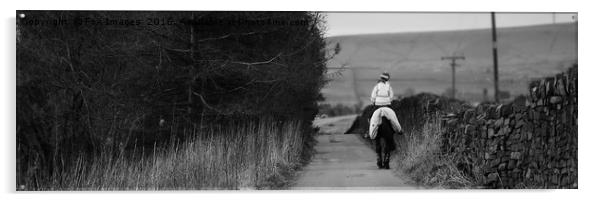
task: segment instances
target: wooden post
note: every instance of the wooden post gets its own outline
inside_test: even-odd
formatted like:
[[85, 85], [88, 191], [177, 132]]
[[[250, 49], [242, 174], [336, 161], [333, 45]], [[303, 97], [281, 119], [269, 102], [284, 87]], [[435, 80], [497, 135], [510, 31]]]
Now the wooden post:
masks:
[[499, 96], [498, 75], [498, 66], [497, 45], [497, 38], [496, 29], [495, 12], [491, 12], [492, 28], [492, 39], [493, 57], [494, 87], [494, 98], [495, 102], [499, 102]]

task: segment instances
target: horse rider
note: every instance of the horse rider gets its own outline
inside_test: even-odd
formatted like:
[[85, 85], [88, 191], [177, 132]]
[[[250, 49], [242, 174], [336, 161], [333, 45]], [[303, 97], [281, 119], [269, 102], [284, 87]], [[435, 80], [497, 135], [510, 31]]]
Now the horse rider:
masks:
[[395, 144], [393, 136], [395, 132], [401, 132], [401, 127], [398, 121], [395, 113], [391, 108], [391, 102], [394, 98], [393, 90], [389, 83], [390, 74], [385, 72], [380, 75], [380, 78], [376, 85], [373, 89], [371, 95], [371, 100], [374, 106], [374, 110], [370, 119], [370, 126], [369, 135], [375, 147], [375, 150], [377, 154], [377, 165], [379, 169], [381, 168], [390, 169], [389, 163], [391, 154], [391, 151], [395, 150]]
[[394, 97], [394, 93], [392, 88], [389, 83], [390, 74], [386, 72], [385, 72], [380, 75], [380, 78], [376, 85], [373, 89], [371, 95], [371, 100], [374, 105], [379, 106], [385, 106], [390, 107], [392, 101]]

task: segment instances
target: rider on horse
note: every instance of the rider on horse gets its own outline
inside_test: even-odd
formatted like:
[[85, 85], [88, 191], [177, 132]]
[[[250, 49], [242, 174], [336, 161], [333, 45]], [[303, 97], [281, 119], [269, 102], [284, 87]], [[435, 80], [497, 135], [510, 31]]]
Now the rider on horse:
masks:
[[393, 134], [397, 132], [401, 132], [401, 127], [397, 119], [395, 112], [390, 108], [391, 102], [394, 98], [393, 91], [388, 81], [389, 81], [390, 76], [386, 71], [380, 75], [380, 79], [374, 88], [371, 95], [371, 100], [377, 108], [373, 113], [370, 120], [370, 128], [369, 133], [370, 137], [373, 141], [377, 155], [377, 164], [379, 169], [382, 168], [388, 169], [390, 168], [389, 164], [391, 151], [395, 150], [395, 144]]

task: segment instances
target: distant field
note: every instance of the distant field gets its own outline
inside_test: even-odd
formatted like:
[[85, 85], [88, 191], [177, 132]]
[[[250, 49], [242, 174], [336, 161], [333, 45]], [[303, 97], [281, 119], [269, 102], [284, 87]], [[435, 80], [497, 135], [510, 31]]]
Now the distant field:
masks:
[[[330, 67], [338, 67], [345, 64], [355, 71], [357, 90], [361, 100], [366, 104], [369, 100], [368, 96], [381, 71], [389, 71], [392, 76], [391, 82], [398, 96], [402, 94], [411, 87], [416, 92], [428, 92], [440, 94], [451, 87], [451, 69], [448, 61], [442, 61], [441, 56], [464, 55], [467, 59], [460, 62], [456, 74], [458, 98], [480, 102], [484, 87], [488, 89], [489, 99], [493, 94], [493, 84], [491, 40], [491, 32], [487, 29], [473, 30], [436, 32], [379, 34], [328, 37], [329, 46], [333, 47], [339, 42], [341, 49], [340, 53], [328, 63]], [[576, 24], [556, 24], [498, 29], [498, 49], [500, 80], [500, 89], [510, 92], [512, 96], [528, 93], [527, 83], [533, 79], [557, 73], [565, 70], [577, 60]], [[353, 72], [348, 70], [333, 78], [322, 91], [328, 103], [340, 103], [352, 105], [357, 103], [354, 91]]]

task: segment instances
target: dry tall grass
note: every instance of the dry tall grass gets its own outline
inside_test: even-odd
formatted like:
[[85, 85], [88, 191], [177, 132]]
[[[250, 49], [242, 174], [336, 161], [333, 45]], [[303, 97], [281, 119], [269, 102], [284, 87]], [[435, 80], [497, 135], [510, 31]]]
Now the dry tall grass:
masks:
[[278, 188], [285, 186], [293, 171], [301, 165], [304, 152], [304, 140], [302, 132], [301, 123], [293, 121], [287, 122], [262, 121], [258, 122], [250, 122], [229, 127], [213, 127], [197, 133], [196, 138], [164, 148], [156, 148], [150, 156], [144, 157], [122, 152], [118, 155], [111, 155], [111, 151], [106, 151], [92, 161], [83, 157], [77, 158], [76, 163], [72, 168], [45, 178], [38, 178], [30, 175], [29, 185], [19, 185], [21, 189], [29, 190], [31, 186], [41, 190], [182, 190], [205, 189], [245, 189]]
[[442, 132], [439, 119], [434, 119], [426, 122], [421, 130], [413, 130], [405, 134], [403, 139], [398, 138], [396, 141], [401, 150], [394, 160], [398, 162], [396, 170], [402, 172], [410, 177], [419, 184], [430, 187], [441, 188], [470, 188], [476, 185], [475, 180], [463, 173], [455, 166], [458, 161], [453, 155], [447, 154], [440, 152], [440, 148]]

